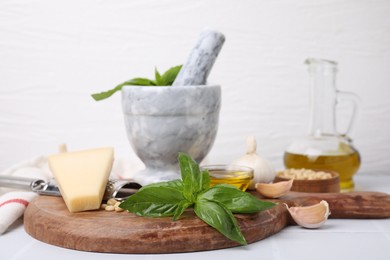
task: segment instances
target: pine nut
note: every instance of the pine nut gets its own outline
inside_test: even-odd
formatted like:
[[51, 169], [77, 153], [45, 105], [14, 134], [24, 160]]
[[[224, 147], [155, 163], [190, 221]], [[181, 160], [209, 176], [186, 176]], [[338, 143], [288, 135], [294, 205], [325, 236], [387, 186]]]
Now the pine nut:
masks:
[[290, 168], [292, 169], [285, 169], [284, 171], [278, 172], [277, 176], [291, 179], [304, 180], [310, 180], [329, 179], [333, 177], [330, 173], [321, 171], [315, 171], [308, 169], [296, 169]]
[[115, 209], [116, 208], [112, 205], [107, 205], [105, 209], [107, 211], [114, 211]]

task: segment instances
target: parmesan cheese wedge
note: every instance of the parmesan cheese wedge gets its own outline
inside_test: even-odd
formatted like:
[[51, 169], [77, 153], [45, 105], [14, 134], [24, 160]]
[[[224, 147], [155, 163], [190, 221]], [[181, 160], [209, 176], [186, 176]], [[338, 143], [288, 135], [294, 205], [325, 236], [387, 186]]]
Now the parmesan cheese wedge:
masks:
[[113, 163], [114, 157], [114, 148], [100, 148], [88, 150], [71, 152], [65, 152], [48, 157], [49, 166], [58, 184], [62, 196], [65, 202], [67, 207], [70, 212], [75, 212], [99, 209], [101, 204], [102, 200]]

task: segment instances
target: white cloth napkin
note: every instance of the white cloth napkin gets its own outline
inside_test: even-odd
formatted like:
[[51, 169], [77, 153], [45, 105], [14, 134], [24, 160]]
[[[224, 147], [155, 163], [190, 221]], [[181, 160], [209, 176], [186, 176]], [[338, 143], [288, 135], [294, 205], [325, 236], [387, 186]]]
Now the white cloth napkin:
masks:
[[[5, 188], [0, 188], [0, 235], [5, 232], [12, 223], [22, 216], [29, 203], [38, 195], [33, 192], [27, 191], [16, 191], [15, 189]], [[25, 161], [12, 166], [0, 173], [0, 175], [15, 176], [33, 179], [41, 179], [46, 181], [52, 177], [48, 166], [46, 157], [41, 156], [31, 160]]]
[[38, 195], [32, 192], [9, 192], [4, 195], [0, 197], [0, 234], [3, 234], [8, 228], [11, 224], [15, 222], [18, 218], [22, 216], [29, 203]]
[[[4, 233], [12, 223], [14, 223], [18, 218], [22, 216], [29, 203], [38, 195], [36, 193], [28, 191], [17, 191], [14, 189], [0, 187], [0, 235]], [[22, 177], [32, 179], [39, 179], [47, 181], [53, 177], [48, 166], [47, 157], [41, 156], [36, 158], [16, 164], [17, 165], [12, 166], [0, 173], [1, 175]], [[135, 172], [139, 171], [144, 167], [142, 162], [134, 160], [131, 162], [121, 159], [116, 159], [114, 163], [110, 178], [115, 179], [131, 179]]]

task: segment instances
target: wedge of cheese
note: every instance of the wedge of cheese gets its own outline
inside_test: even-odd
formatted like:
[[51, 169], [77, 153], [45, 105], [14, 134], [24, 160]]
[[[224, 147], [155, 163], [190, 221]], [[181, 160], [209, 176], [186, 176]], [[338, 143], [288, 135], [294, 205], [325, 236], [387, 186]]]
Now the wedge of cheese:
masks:
[[58, 184], [62, 196], [70, 212], [75, 212], [98, 209], [100, 207], [107, 183], [110, 174], [114, 159], [114, 148], [99, 148], [95, 149], [72, 152], [66, 152], [50, 156], [48, 157], [49, 166]]

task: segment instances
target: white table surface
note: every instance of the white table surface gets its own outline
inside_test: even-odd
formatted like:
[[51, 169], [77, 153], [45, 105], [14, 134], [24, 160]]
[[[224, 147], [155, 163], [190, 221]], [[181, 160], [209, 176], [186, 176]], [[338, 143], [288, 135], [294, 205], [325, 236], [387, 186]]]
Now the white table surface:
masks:
[[[309, 230], [294, 226], [289, 226], [278, 233], [261, 241], [242, 247], [193, 253], [157, 254], [146, 254], [142, 255], [95, 253], [71, 250], [50, 245], [39, 241], [31, 237], [24, 231], [21, 218], [6, 233], [0, 236], [0, 260], [17, 259], [98, 259], [185, 259], [252, 259], [328, 259], [390, 259], [390, 218], [388, 219], [373, 219], [355, 220], [329, 219], [322, 228], [315, 230]], [[377, 191], [390, 193], [390, 174], [383, 173], [371, 174], [358, 174], [355, 178], [356, 190], [363, 191]]]

